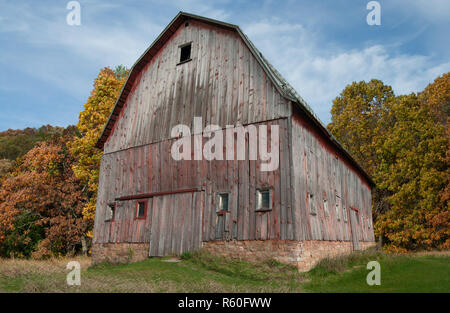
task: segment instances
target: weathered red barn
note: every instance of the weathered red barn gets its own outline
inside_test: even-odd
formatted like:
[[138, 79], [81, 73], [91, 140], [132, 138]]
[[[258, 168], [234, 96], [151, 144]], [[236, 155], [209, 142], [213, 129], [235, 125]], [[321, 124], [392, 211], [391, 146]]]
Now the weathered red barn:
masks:
[[[237, 26], [180, 12], [134, 65], [97, 144], [103, 150], [93, 242], [93, 261], [109, 260], [114, 261], [138, 260], [151, 256], [178, 254], [203, 247], [215, 253], [247, 259], [270, 258], [297, 265], [300, 270], [307, 270], [323, 257], [336, 255], [374, 245], [371, 206], [371, 179], [323, 125], [305, 102], [268, 62]], [[269, 146], [274, 145], [279, 157], [278, 167], [267, 172], [262, 169], [267, 160], [250, 158], [253, 141], [247, 131], [239, 143], [233, 134], [233, 148], [245, 150], [245, 159], [208, 159], [204, 157], [177, 160], [171, 152], [172, 146], [180, 137], [172, 137], [173, 128], [179, 124], [186, 125], [188, 132], [180, 135], [195, 143], [195, 137], [204, 141], [211, 136], [206, 125], [218, 125], [221, 130], [231, 126], [262, 126], [268, 129], [267, 141]], [[201, 120], [201, 130], [196, 129], [195, 117]], [[277, 129], [278, 136], [272, 136]]]

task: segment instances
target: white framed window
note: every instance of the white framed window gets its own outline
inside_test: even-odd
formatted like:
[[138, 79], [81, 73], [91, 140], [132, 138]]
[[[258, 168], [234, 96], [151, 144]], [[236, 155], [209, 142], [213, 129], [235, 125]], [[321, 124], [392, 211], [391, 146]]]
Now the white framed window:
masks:
[[256, 190], [256, 211], [268, 211], [272, 210], [272, 190], [268, 188], [262, 188]]
[[343, 206], [343, 218], [344, 222], [347, 222], [348, 221], [347, 214], [347, 210], [345, 206]]

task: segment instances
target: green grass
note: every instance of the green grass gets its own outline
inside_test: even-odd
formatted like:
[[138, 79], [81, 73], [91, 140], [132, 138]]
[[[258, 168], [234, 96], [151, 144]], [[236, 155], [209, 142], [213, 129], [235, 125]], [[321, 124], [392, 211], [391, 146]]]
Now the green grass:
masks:
[[[66, 286], [66, 275], [69, 271], [64, 268], [71, 259], [54, 259], [45, 261], [23, 260], [0, 260], [0, 292], [394, 292], [450, 292], [450, 257], [449, 253], [424, 255], [388, 255], [376, 250], [370, 250], [331, 260], [324, 260], [308, 273], [298, 273], [295, 267], [282, 264], [274, 260], [253, 263], [213, 256], [203, 251], [183, 254], [179, 262], [167, 262], [169, 258], [153, 258], [140, 262], [129, 264], [113, 264], [103, 263], [90, 266], [90, 258], [75, 258], [81, 263], [81, 286]], [[365, 278], [370, 271], [366, 269], [367, 261], [377, 260], [381, 265], [381, 286], [368, 286]]]
[[[351, 257], [349, 261], [343, 260], [327, 260], [316, 266], [309, 274], [312, 280], [303, 286], [309, 291], [318, 292], [410, 292], [450, 292], [450, 259], [449, 255], [399, 255], [391, 256], [378, 252], [367, 255], [362, 254]], [[371, 271], [366, 268], [368, 260], [375, 260], [380, 263], [381, 275], [381, 285], [377, 286], [369, 286], [366, 282], [367, 274]]]

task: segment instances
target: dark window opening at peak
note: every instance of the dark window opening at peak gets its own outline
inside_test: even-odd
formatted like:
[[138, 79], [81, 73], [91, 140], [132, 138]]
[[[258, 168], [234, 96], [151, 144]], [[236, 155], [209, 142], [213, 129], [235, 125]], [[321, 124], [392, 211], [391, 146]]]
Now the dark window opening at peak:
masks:
[[181, 49], [180, 58], [180, 63], [182, 63], [190, 60], [191, 58], [191, 43], [185, 45], [180, 48]]

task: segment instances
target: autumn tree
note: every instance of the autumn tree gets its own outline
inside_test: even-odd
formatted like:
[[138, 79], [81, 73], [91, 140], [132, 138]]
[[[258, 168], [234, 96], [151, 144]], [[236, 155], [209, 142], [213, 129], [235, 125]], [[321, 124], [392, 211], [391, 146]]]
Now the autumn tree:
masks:
[[[380, 162], [377, 154], [374, 140], [379, 134], [386, 130], [379, 127], [379, 123], [387, 111], [387, 104], [395, 98], [395, 96], [391, 87], [383, 84], [380, 80], [372, 79], [370, 82], [360, 81], [347, 86], [337, 98], [333, 102], [331, 113], [331, 122], [327, 127], [332, 133], [352, 155], [361, 166], [372, 176], [376, 173]], [[389, 191], [375, 187], [373, 191], [374, 216], [375, 218], [380, 214], [388, 209], [389, 205], [384, 199], [389, 195]]]
[[379, 217], [375, 225], [376, 233], [386, 238], [386, 247], [392, 250], [399, 251], [439, 247], [444, 247], [448, 237], [448, 229], [439, 228], [439, 224], [433, 225], [433, 220], [443, 213], [448, 211], [440, 205], [440, 194], [445, 186], [447, 164], [444, 159], [447, 146], [447, 140], [444, 126], [435, 122], [433, 112], [427, 105], [423, 104], [415, 94], [406, 96], [400, 96], [391, 104], [389, 112], [380, 124], [389, 131], [381, 133], [375, 139], [380, 166], [374, 176], [379, 188], [389, 190], [391, 195], [386, 198], [390, 205], [390, 209]]
[[442, 124], [446, 126], [447, 120], [450, 116], [450, 71], [436, 78], [433, 83], [429, 84], [419, 95], [420, 101], [429, 108], [432, 112], [435, 119]]
[[70, 145], [70, 149], [77, 161], [73, 168], [75, 175], [85, 186], [88, 201], [83, 210], [83, 215], [85, 219], [93, 221], [95, 216], [100, 162], [102, 151], [94, 146], [99, 138], [127, 76], [128, 71], [122, 66], [117, 66], [116, 72], [108, 68], [102, 69], [95, 80], [94, 87], [88, 100], [79, 116], [77, 127], [79, 131], [79, 135]]
[[386, 248], [399, 251], [424, 248], [445, 247], [449, 245], [448, 197], [445, 191], [449, 178], [447, 154], [449, 138], [445, 134], [449, 96], [449, 74], [443, 74], [418, 95], [395, 96], [390, 87], [377, 80], [355, 83], [346, 87], [339, 97], [333, 101], [332, 114], [332, 122], [327, 126], [330, 130], [345, 147], [374, 179], [377, 186], [373, 191], [374, 216], [377, 221], [375, 225], [376, 234], [386, 241]]
[[74, 160], [66, 145], [73, 137], [73, 127], [65, 132], [63, 136], [39, 143], [25, 155], [17, 160], [16, 164], [8, 175], [2, 181], [0, 189], [0, 253], [4, 256], [14, 255], [27, 257], [32, 254], [36, 257], [45, 257], [62, 254], [73, 253], [81, 249], [83, 245], [83, 237], [90, 226], [89, 222], [82, 218], [82, 209], [86, 201], [82, 191], [82, 186], [74, 174], [72, 168]]
[[5, 175], [8, 173], [12, 166], [12, 164], [13, 162], [7, 159], [0, 159], [0, 179]]
[[10, 129], [6, 131], [0, 132], [0, 159], [7, 159], [12, 161], [28, 152], [38, 142], [47, 140], [51, 138], [60, 136], [64, 130], [64, 128], [50, 125], [44, 125], [38, 129], [34, 128], [26, 128], [22, 130], [16, 130]]

